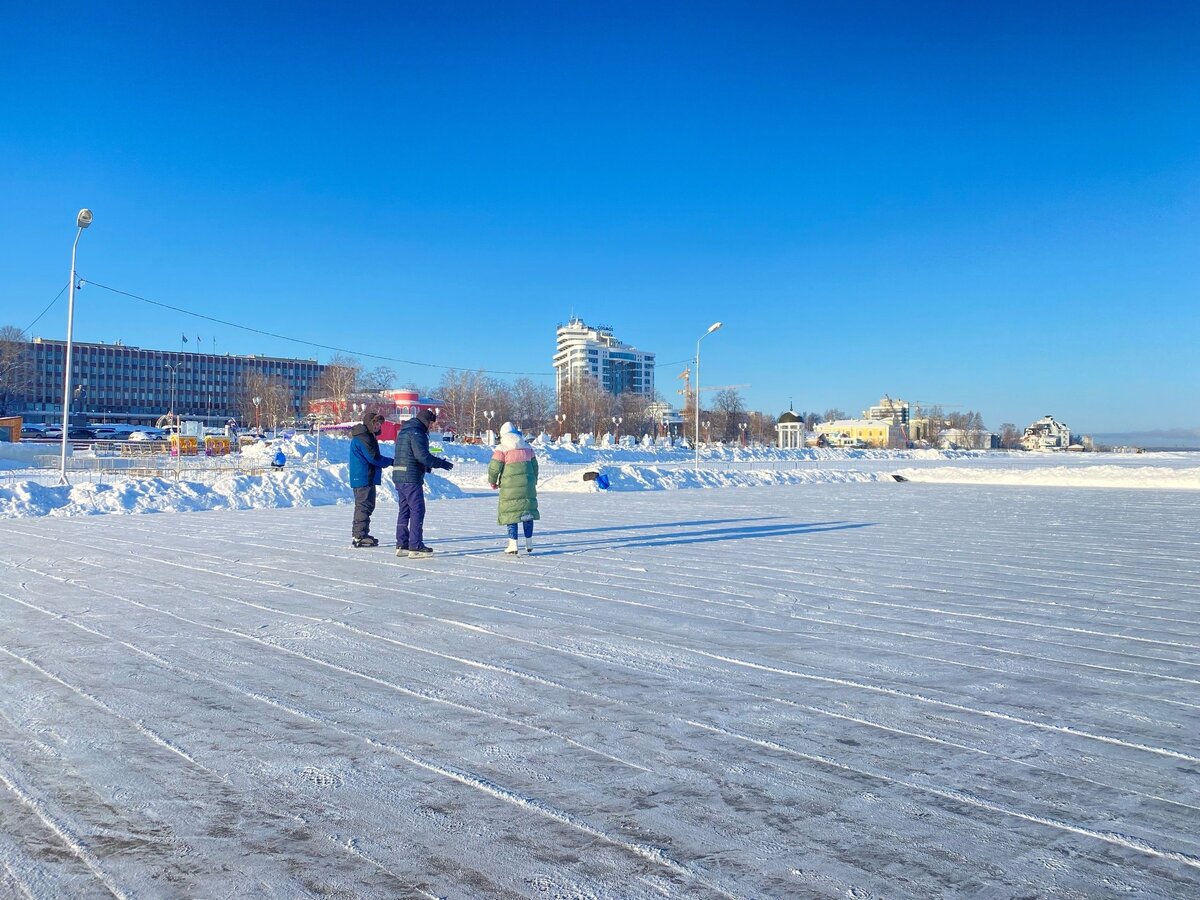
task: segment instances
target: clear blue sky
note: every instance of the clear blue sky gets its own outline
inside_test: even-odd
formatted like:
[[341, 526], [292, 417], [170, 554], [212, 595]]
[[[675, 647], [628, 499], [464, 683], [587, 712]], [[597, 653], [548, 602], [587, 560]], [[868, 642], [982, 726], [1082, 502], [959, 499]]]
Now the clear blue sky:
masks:
[[[550, 373], [555, 325], [574, 313], [659, 356], [658, 387], [669, 395], [698, 335], [719, 318], [727, 327], [703, 342], [703, 382], [752, 385], [742, 393], [754, 409], [863, 409], [884, 394], [979, 409], [993, 428], [1053, 413], [1080, 432], [1200, 427], [1200, 3], [650, 3], [640, 2], [261, 4], [5, 4], [6, 49], [0, 61], [0, 323], [26, 328], [66, 282], [76, 209], [88, 205], [97, 218], [79, 245], [83, 278], [197, 312], [319, 343], [442, 366]], [[177, 349], [181, 331], [224, 352], [330, 356], [85, 287], [78, 297], [75, 338]], [[50, 339], [65, 335], [65, 296], [31, 330]], [[441, 369], [392, 363], [403, 383], [436, 384]]]

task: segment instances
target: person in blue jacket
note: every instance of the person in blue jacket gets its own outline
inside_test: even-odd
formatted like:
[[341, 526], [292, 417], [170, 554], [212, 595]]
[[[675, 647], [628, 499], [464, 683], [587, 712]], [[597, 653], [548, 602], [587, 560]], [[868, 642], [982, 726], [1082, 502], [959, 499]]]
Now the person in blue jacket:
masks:
[[277, 449], [272, 459], [271, 464], [272, 468], [279, 469], [284, 469], [286, 462], [286, 456], [282, 449]]
[[434, 551], [423, 543], [423, 523], [425, 514], [424, 477], [434, 468], [453, 469], [451, 461], [434, 456], [429, 449], [428, 436], [429, 426], [436, 421], [436, 413], [431, 409], [422, 409], [417, 415], [404, 423], [397, 436], [392, 478], [397, 491], [399, 507], [396, 530], [396, 555], [400, 557], [425, 558], [431, 557]]
[[354, 491], [355, 505], [352, 533], [352, 546], [358, 548], [378, 546], [379, 541], [369, 534], [370, 519], [376, 504], [376, 488], [381, 483], [382, 469], [393, 464], [393, 459], [380, 454], [377, 436], [382, 429], [384, 418], [379, 412], [369, 411], [364, 414], [363, 422], [355, 425], [350, 433], [352, 437], [349, 454], [349, 469], [350, 485]]

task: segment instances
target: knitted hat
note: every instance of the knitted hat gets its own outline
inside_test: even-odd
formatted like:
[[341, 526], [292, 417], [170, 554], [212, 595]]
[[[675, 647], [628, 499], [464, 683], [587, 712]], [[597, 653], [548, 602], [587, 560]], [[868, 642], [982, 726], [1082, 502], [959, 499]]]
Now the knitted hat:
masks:
[[426, 408], [421, 410], [417, 413], [416, 418], [423, 422], [428, 426], [433, 424], [437, 419], [436, 413], [431, 409]]
[[507, 420], [500, 428], [500, 435], [502, 436], [509, 433], [520, 434], [519, 429]]

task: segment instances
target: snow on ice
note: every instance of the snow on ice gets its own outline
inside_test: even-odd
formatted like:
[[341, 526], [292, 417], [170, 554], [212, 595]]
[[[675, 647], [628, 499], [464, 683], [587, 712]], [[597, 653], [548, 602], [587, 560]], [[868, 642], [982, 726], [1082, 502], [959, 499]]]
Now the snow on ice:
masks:
[[[445, 897], [1195, 897], [1200, 889], [1200, 551], [1195, 504], [1200, 472], [1189, 453], [1134, 456], [713, 450], [697, 472], [687, 451], [635, 447], [539, 448], [544, 480], [534, 555], [508, 560], [483, 472], [487, 449], [446, 445], [456, 469], [428, 482], [430, 561], [396, 559], [388, 549], [395, 505], [386, 478], [372, 527], [384, 547], [351, 550], [345, 441], [322, 439], [320, 466], [309, 438], [282, 441], [290, 462], [280, 473], [257, 466], [132, 478], [103, 468], [73, 473], [70, 487], [10, 456], [0, 474], [0, 896]], [[583, 472], [604, 471], [611, 487], [601, 492]]]

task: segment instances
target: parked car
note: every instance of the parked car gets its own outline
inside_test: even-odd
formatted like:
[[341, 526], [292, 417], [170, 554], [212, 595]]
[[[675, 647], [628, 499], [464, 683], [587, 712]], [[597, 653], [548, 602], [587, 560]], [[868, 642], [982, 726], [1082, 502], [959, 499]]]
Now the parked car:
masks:
[[44, 426], [33, 424], [27, 424], [22, 427], [21, 434], [21, 439], [32, 439], [41, 438], [46, 436], [46, 430]]
[[[74, 426], [69, 428], [67, 436], [69, 440], [95, 440], [97, 436], [95, 431], [89, 428]], [[59, 432], [61, 436], [61, 428]]]

